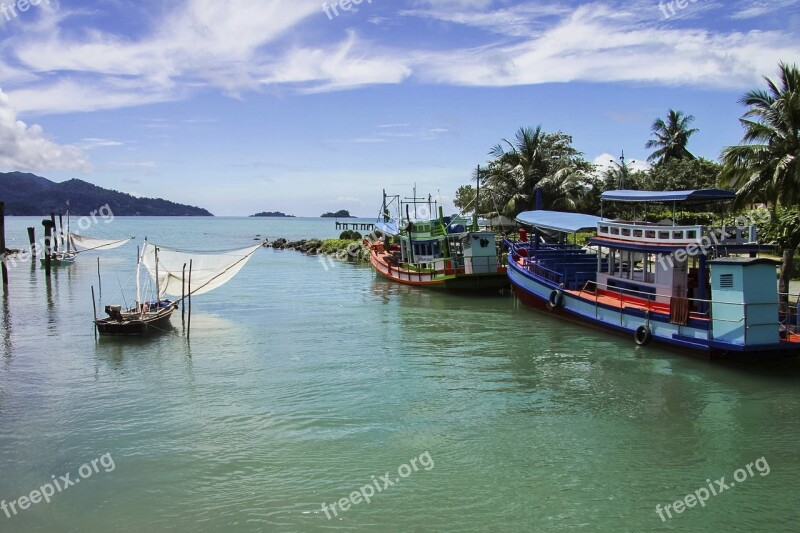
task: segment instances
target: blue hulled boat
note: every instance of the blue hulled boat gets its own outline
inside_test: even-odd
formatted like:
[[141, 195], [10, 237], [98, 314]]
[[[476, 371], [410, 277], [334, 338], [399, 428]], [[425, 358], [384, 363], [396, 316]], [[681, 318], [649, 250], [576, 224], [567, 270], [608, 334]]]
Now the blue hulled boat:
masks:
[[[774, 249], [757, 244], [755, 225], [739, 222], [732, 226], [675, 225], [674, 212], [680, 206], [725, 202], [734, 199], [733, 192], [712, 189], [697, 191], [611, 191], [603, 194], [602, 202], [623, 202], [634, 209], [633, 221], [614, 220], [588, 215], [539, 210], [521, 213], [516, 221], [532, 230], [532, 239], [522, 230], [520, 242], [505, 242], [509, 249], [508, 275], [516, 295], [527, 305], [545, 310], [575, 321], [630, 335], [639, 346], [654, 341], [710, 358], [746, 356], [761, 358], [772, 356], [797, 356], [800, 352], [797, 305], [800, 296], [779, 295], [777, 284], [777, 262], [757, 255]], [[642, 204], [672, 205], [674, 219], [655, 223], [636, 221], [635, 208]], [[569, 236], [581, 231], [593, 231], [586, 247], [569, 242]]]

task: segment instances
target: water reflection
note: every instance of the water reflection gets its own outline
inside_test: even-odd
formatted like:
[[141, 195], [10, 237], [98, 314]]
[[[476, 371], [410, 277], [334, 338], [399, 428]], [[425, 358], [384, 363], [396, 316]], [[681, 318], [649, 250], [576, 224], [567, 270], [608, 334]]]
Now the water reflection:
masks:
[[2, 290], [2, 309], [0, 313], [2, 317], [3, 337], [3, 354], [4, 358], [10, 361], [13, 355], [12, 350], [13, 346], [12, 341], [12, 328], [9, 297], [8, 289]]

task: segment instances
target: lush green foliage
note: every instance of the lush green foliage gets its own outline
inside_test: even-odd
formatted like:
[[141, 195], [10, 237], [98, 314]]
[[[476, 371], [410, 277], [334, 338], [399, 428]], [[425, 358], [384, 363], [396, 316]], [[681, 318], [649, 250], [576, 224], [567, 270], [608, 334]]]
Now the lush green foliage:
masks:
[[692, 115], [686, 115], [682, 112], [670, 109], [666, 121], [660, 118], [656, 119], [651, 128], [655, 138], [647, 142], [645, 147], [649, 149], [656, 149], [647, 159], [652, 163], [661, 164], [673, 161], [688, 160], [694, 159], [694, 155], [687, 149], [689, 138], [699, 130], [688, 127], [696, 118]]

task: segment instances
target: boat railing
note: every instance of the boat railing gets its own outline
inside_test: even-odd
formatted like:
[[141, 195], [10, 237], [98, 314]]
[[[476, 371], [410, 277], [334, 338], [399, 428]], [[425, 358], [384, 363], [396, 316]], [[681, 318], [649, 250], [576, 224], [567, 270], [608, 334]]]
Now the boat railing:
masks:
[[746, 244], [757, 241], [757, 232], [755, 226], [741, 226], [737, 225], [725, 226], [710, 226], [694, 225], [682, 226], [648, 225], [605, 221], [598, 223], [597, 234], [599, 236], [617, 240], [656, 244], [676, 244], [680, 245], [691, 244]]

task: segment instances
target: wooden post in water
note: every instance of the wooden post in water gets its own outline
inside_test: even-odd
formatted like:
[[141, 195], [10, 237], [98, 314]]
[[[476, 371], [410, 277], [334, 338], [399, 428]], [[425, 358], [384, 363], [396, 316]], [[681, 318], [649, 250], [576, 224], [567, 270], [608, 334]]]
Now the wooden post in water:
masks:
[[192, 276], [193, 260], [190, 259], [189, 267], [188, 290], [188, 305], [189, 311], [187, 329], [187, 340], [190, 336], [191, 323], [192, 301], [192, 289], [191, 282]]
[[30, 226], [27, 230], [29, 239], [30, 249], [30, 254], [32, 259], [35, 260], [36, 258], [35, 237], [35, 228]]
[[44, 226], [45, 240], [45, 272], [47, 277], [49, 278], [51, 274], [51, 239], [52, 231], [54, 224], [51, 220], [43, 220], [42, 225]]
[[186, 268], [187, 264], [183, 264], [182, 281], [182, 295], [181, 299], [182, 317], [182, 321], [186, 320], [185, 319], [185, 300], [186, 296], [185, 291], [186, 287], [185, 282], [186, 284]]
[[97, 271], [98, 279], [99, 295], [101, 302], [102, 300], [102, 283], [101, 278], [100, 261], [100, 257], [98, 257], [97, 260]]
[[58, 252], [58, 247], [57, 228], [55, 220], [55, 213], [50, 214], [51, 220], [51, 235], [56, 237], [53, 239], [51, 241], [52, 252]]
[[6, 249], [5, 234], [5, 203], [0, 201], [0, 255], [2, 258], [0, 269], [2, 272], [2, 283], [4, 288], [4, 292], [7, 291], [8, 283], [8, 273], [5, 258]]
[[[96, 302], [94, 288], [92, 285], [91, 289], [93, 306], [94, 318], [94, 320], [96, 323], [97, 319], [97, 315]], [[94, 324], [93, 322], [93, 326], [95, 334], [95, 338], [97, 338], [97, 326], [95, 322]]]

